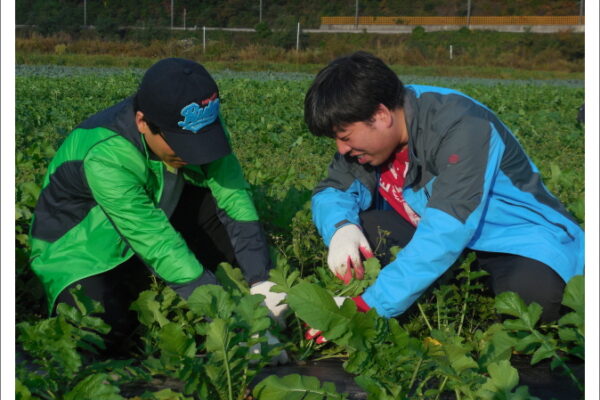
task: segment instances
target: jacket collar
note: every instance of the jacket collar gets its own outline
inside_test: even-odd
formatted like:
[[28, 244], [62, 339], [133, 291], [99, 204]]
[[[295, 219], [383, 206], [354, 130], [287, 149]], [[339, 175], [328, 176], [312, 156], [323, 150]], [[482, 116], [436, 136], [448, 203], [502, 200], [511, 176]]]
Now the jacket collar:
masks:
[[147, 153], [146, 148], [144, 144], [140, 133], [135, 122], [135, 113], [133, 101], [134, 96], [131, 96], [123, 101], [124, 105], [117, 120], [120, 126], [118, 132], [124, 137], [134, 144], [137, 149], [143, 153]]
[[415, 150], [415, 144], [419, 133], [418, 124], [418, 105], [416, 96], [413, 90], [409, 87], [406, 87], [403, 107], [409, 138], [408, 144], [409, 152], [409, 159], [413, 162], [418, 162], [418, 157]]
[[413, 89], [409, 87], [404, 87], [406, 88], [403, 106], [409, 138], [408, 142], [409, 160], [408, 170], [406, 174], [405, 187], [411, 187], [420, 180], [421, 172], [420, 160], [416, 150], [417, 146], [416, 145], [419, 139], [420, 130], [418, 120], [419, 107], [416, 95]]

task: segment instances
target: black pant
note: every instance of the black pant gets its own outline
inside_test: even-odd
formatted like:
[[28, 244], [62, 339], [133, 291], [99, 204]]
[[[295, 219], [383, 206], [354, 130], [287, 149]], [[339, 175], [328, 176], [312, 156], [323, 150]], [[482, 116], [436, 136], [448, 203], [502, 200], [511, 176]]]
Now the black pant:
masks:
[[[237, 267], [234, 251], [224, 225], [218, 220], [216, 202], [209, 190], [186, 184], [177, 207], [170, 219], [174, 228], [181, 233], [190, 248], [205, 268], [204, 272], [197, 280], [184, 284], [168, 284], [183, 297], [187, 298], [196, 287], [205, 284], [218, 284], [213, 272], [220, 263], [225, 261]], [[72, 284], [58, 296], [56, 304], [63, 302], [75, 307], [74, 300], [67, 289], [81, 284], [87, 296], [100, 302], [105, 307], [105, 313], [100, 317], [113, 328], [105, 339], [109, 348], [109, 355], [118, 354], [131, 343], [127, 342], [139, 324], [136, 313], [128, 309], [130, 304], [137, 299], [140, 292], [149, 288], [154, 271], [137, 256], [133, 257], [109, 271], [80, 280]]]
[[[508, 291], [516, 292], [526, 303], [535, 302], [541, 305], [543, 309], [541, 320], [546, 322], [555, 320], [560, 317], [561, 304], [565, 283], [559, 275], [549, 266], [536, 260], [512, 254], [475, 251], [477, 257], [476, 265], [489, 273], [488, 284], [495, 295]], [[391, 256], [389, 250], [393, 246], [404, 247], [411, 239], [416, 229], [396, 212], [392, 210], [388, 211], [371, 210], [361, 213], [361, 222], [365, 235], [373, 249], [384, 265], [389, 264]]]

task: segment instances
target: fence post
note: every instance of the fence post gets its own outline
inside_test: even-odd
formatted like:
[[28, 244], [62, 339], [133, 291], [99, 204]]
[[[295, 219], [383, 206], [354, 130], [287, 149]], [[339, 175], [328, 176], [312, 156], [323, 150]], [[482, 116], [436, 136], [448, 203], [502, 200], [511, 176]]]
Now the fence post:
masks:
[[206, 28], [207, 27], [203, 26], [203, 53], [205, 53], [206, 47]]
[[467, 28], [471, 29], [470, 28], [470, 24], [471, 12], [471, 0], [468, 0], [467, 11]]
[[296, 52], [300, 51], [299, 50], [299, 45], [300, 29], [300, 22], [298, 22], [297, 27], [296, 48]]
[[453, 47], [451, 44], [449, 47], [449, 57], [452, 61], [453, 57]]

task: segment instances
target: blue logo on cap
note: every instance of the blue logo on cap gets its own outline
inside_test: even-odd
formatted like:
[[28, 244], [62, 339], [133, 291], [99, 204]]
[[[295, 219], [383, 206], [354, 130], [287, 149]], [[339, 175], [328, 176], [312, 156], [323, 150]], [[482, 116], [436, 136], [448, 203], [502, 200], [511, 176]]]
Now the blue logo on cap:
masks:
[[194, 102], [182, 108], [180, 114], [184, 117], [184, 121], [179, 121], [178, 125], [184, 129], [189, 130], [195, 133], [206, 126], [212, 124], [217, 119], [219, 111], [219, 98], [210, 101], [206, 106], [202, 107]]

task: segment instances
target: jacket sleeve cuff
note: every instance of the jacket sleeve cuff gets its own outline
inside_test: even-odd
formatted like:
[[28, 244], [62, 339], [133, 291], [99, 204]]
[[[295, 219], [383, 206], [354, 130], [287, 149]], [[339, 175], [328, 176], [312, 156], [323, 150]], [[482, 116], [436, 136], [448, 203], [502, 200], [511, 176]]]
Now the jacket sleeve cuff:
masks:
[[362, 312], [366, 312], [370, 310], [372, 308], [363, 300], [362, 296], [355, 296], [357, 297], [352, 297], [352, 299], [355, 303], [357, 307], [358, 311]]

